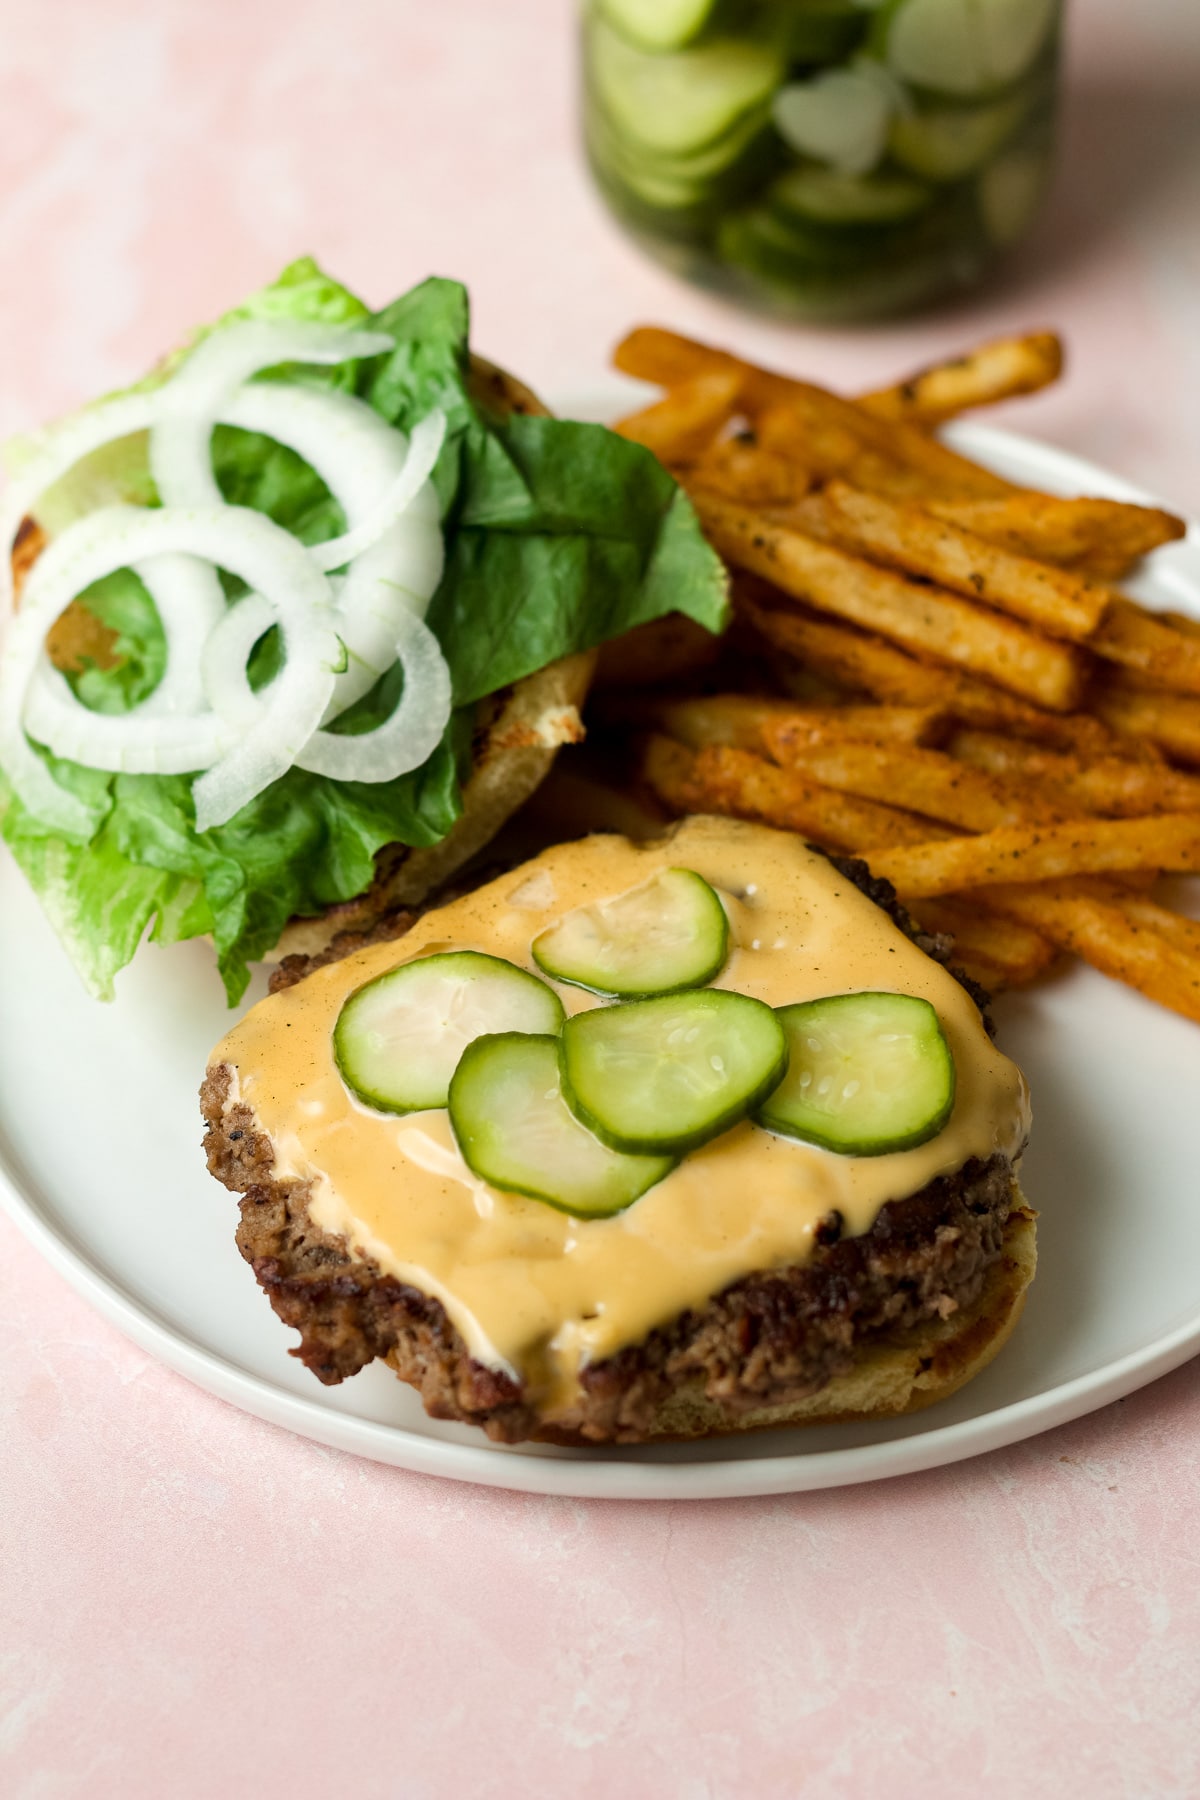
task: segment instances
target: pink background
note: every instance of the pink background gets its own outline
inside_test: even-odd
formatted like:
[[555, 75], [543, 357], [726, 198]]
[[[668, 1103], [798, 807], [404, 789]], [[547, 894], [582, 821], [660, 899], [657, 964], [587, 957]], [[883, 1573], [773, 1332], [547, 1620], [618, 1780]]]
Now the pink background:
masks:
[[[347, 1459], [236, 1413], [161, 1368], [91, 1313], [0, 1219], [0, 1507], [0, 1793], [26, 1800], [205, 1800], [214, 1795], [506, 1796], [845, 1797], [892, 1793], [1191, 1797], [1200, 1792], [1200, 1588], [1194, 1526], [1200, 1467], [1200, 1363], [1079, 1424], [962, 1466], [867, 1488], [765, 1501], [651, 1506], [555, 1501], [442, 1483]], [[1009, 274], [981, 298], [904, 326], [817, 335], [742, 319], [657, 272], [620, 239], [589, 193], [574, 146], [571, 7], [551, 0], [240, 0], [0, 0], [0, 432], [27, 428], [136, 373], [186, 329], [310, 249], [375, 302], [435, 269], [470, 283], [479, 345], [553, 397], [597, 386], [612, 342], [635, 320], [664, 319], [853, 388], [1008, 325], [1055, 324], [1068, 333], [1072, 368], [1062, 387], [1019, 408], [1020, 427], [1101, 460], [1195, 512], [1200, 504], [1200, 12], [1187, 0], [1075, 0], [1063, 166], [1048, 217]]]

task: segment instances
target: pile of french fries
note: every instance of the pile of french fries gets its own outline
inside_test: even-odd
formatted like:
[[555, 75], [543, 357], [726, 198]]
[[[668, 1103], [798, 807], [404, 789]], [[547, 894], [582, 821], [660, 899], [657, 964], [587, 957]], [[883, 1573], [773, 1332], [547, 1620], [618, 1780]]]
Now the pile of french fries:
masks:
[[955, 937], [955, 960], [993, 992], [1029, 983], [1067, 951], [1200, 1022], [1200, 924], [1153, 897], [1161, 871], [1200, 871], [1200, 625], [1183, 615], [1147, 611], [1113, 587], [1142, 557], [1185, 532], [1182, 521], [1158, 509], [1093, 498], [1063, 499], [1016, 487], [939, 442], [932, 429], [966, 409], [1040, 388], [1059, 374], [1062, 347], [1050, 333], [1003, 340], [852, 401], [661, 329], [639, 328], [617, 348], [617, 368], [666, 390], [663, 398], [616, 427], [658, 455], [691, 495], [706, 534], [732, 569], [736, 627], [712, 657], [696, 633], [659, 633], [660, 656], [599, 702], [600, 727], [624, 733], [642, 783], [669, 813], [720, 812], [788, 828], [831, 850], [863, 856], [927, 929]]

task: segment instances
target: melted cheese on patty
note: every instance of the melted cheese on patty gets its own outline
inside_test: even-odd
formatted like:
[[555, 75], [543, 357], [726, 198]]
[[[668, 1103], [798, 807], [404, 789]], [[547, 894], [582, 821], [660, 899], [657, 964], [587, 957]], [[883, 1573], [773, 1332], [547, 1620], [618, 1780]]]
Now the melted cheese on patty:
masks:
[[[974, 1157], [1018, 1156], [1029, 1131], [1029, 1094], [1020, 1070], [991, 1044], [969, 995], [844, 877], [790, 833], [703, 816], [646, 845], [606, 836], [560, 845], [479, 890], [422, 917], [406, 936], [356, 953], [255, 1006], [215, 1049], [210, 1063], [233, 1066], [232, 1098], [248, 1105], [275, 1148], [275, 1177], [311, 1183], [310, 1214], [317, 1225], [401, 1280], [439, 1298], [475, 1358], [521, 1379], [549, 1416], [570, 1408], [582, 1363], [602, 1360], [752, 1271], [804, 1262], [812, 1253], [816, 1225], [835, 1208], [849, 1236], [868, 1231], [885, 1201], [906, 1197]], [[398, 1116], [373, 1112], [349, 1093], [333, 1061], [332, 1034], [343, 1003], [362, 984], [419, 956], [465, 948], [490, 953], [537, 974], [529, 948], [536, 935], [577, 906], [617, 897], [665, 868], [694, 869], [719, 892], [730, 918], [730, 956], [715, 984], [778, 1006], [854, 990], [885, 990], [923, 996], [936, 1008], [956, 1062], [954, 1113], [941, 1133], [915, 1149], [867, 1158], [837, 1155], [742, 1123], [689, 1154], [665, 1179], [615, 1218], [577, 1221], [544, 1203], [495, 1190], [472, 1174], [458, 1152], [445, 1110]], [[569, 1014], [604, 1003], [599, 997], [551, 980]]]

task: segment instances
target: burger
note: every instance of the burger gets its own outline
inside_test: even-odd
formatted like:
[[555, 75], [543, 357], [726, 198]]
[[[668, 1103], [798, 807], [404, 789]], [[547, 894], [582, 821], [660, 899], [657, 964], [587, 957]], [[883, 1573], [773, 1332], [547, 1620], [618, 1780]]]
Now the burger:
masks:
[[562, 843], [439, 906], [397, 918], [347, 951], [297, 959], [214, 1051], [202, 1090], [209, 1169], [241, 1198], [238, 1243], [278, 1317], [301, 1335], [295, 1353], [322, 1383], [338, 1384], [378, 1357], [418, 1390], [430, 1415], [475, 1424], [498, 1442], [634, 1444], [809, 1422], [894, 1416], [947, 1397], [994, 1357], [1018, 1318], [1035, 1265], [1034, 1221], [1017, 1184], [1030, 1110], [1021, 1072], [994, 1047], [979, 993], [945, 967], [946, 945], [924, 936], [863, 864], [830, 859], [787, 832], [700, 815], [642, 843], [604, 834]]

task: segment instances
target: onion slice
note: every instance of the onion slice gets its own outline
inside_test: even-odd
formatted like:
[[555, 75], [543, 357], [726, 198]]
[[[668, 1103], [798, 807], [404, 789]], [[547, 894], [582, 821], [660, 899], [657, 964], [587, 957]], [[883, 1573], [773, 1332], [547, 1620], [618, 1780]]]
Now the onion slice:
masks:
[[0, 505], [0, 633], [4, 628], [4, 619], [12, 612], [13, 584], [10, 552], [22, 519], [34, 512], [38, 499], [84, 458], [110, 442], [149, 430], [156, 417], [157, 392], [124, 395], [92, 406], [53, 429], [6, 490]]
[[[389, 495], [392, 503], [407, 485], [406, 472], [421, 465], [411, 460], [407, 438], [362, 401], [346, 395], [278, 383], [256, 383], [241, 387], [222, 410], [223, 421], [269, 435], [292, 448], [312, 466], [340, 504], [350, 530], [338, 540], [315, 547], [321, 554], [346, 560], [346, 539], [367, 524], [376, 529]], [[397, 635], [408, 612], [422, 617], [443, 573], [444, 549], [437, 499], [431, 481], [420, 481], [407, 509], [353, 560], [337, 595], [339, 629], [349, 658], [346, 670], [338, 676], [325, 724], [365, 694], [395, 659]], [[433, 413], [413, 430], [414, 453], [434, 467], [444, 436], [443, 414]]]
[[432, 474], [445, 439], [446, 421], [444, 412], [434, 410], [416, 425], [409, 439], [407, 453], [398, 475], [365, 513], [362, 519], [344, 534], [311, 547], [310, 553], [319, 568], [326, 572], [340, 569], [371, 548], [411, 507]]
[[297, 758], [298, 766], [338, 781], [384, 783], [423, 765], [441, 740], [452, 709], [451, 676], [437, 640], [423, 620], [405, 613], [397, 635], [396, 650], [405, 677], [401, 696], [392, 714], [372, 731], [354, 735], [317, 730]]
[[110, 772], [176, 775], [208, 768], [234, 747], [238, 733], [214, 713], [172, 717], [146, 717], [140, 709], [126, 713], [103, 714], [83, 706], [62, 674], [43, 659], [31, 680], [25, 711], [25, 725], [32, 737], [50, 747], [55, 755]]
[[[236, 574], [269, 599], [284, 638], [285, 664], [257, 721], [197, 781], [193, 792], [198, 832], [223, 823], [289, 767], [317, 727], [330, 697], [341, 646], [334, 628], [330, 586], [298, 541], [259, 512], [225, 506], [194, 510], [109, 507], [80, 520], [50, 544], [30, 570], [19, 611], [12, 619], [0, 674], [0, 763], [29, 809], [70, 835], [90, 831], [94, 821], [79, 801], [60, 787], [26, 739], [22, 726], [28, 694], [42, 660], [45, 633], [72, 599], [101, 576], [159, 554], [178, 552], [201, 557]], [[75, 759], [100, 767], [110, 766], [118, 731], [124, 732], [128, 752], [147, 727], [161, 731], [164, 721], [148, 722], [134, 714], [102, 716], [93, 743], [75, 748]], [[183, 773], [196, 768], [190, 748]]]
[[270, 686], [257, 693], [251, 687], [247, 672], [248, 659], [260, 638], [276, 624], [276, 614], [269, 601], [260, 594], [250, 594], [234, 603], [210, 635], [205, 645], [201, 662], [201, 676], [205, 695], [214, 712], [235, 729], [244, 730], [253, 725], [261, 712]]
[[244, 321], [217, 329], [194, 348], [171, 380], [159, 392], [160, 410], [150, 438], [150, 466], [164, 506], [219, 506], [222, 498], [211, 466], [211, 434], [227, 400], [237, 388], [260, 370], [289, 362], [335, 365], [348, 360], [377, 355], [395, 347], [390, 333], [301, 322]]
[[[393, 662], [399, 660], [404, 676], [402, 694], [392, 714], [370, 732], [343, 734], [320, 730], [313, 734], [296, 760], [297, 766], [335, 780], [378, 783], [392, 780], [424, 764], [441, 740], [450, 715], [452, 700], [450, 673], [437, 640], [423, 621], [404, 613], [393, 644]], [[273, 609], [261, 595], [251, 595], [236, 603], [209, 639], [204, 658], [205, 685], [213, 708], [229, 725], [245, 730], [260, 712], [275, 684], [255, 694], [249, 683], [245, 665], [255, 644], [275, 621]]]
[[173, 553], [145, 559], [134, 567], [151, 596], [163, 628], [166, 644], [166, 665], [160, 682], [134, 711], [140, 719], [198, 714], [206, 707], [200, 664], [205, 641], [227, 611], [225, 596], [213, 564], [194, 556]]

